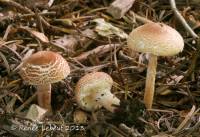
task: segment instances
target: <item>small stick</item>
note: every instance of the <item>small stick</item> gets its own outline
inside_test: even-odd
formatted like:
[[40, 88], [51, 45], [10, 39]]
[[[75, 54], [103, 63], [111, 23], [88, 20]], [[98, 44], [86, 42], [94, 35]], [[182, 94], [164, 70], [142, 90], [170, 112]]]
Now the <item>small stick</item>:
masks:
[[[16, 14], [14, 17], [6, 16], [2, 18], [0, 18], [0, 26], [5, 26], [2, 24], [6, 24], [6, 25], [10, 24], [14, 22], [16, 22], [20, 19], [26, 19], [24, 18], [34, 17], [35, 16], [34, 12], [33, 14], [31, 13], [29, 14]], [[54, 15], [56, 15], [56, 12], [49, 12], [45, 13], [37, 13], [41, 16]]]
[[17, 9], [26, 13], [34, 14], [34, 12], [29, 9], [30, 8], [24, 7], [20, 4], [12, 0], [0, 0], [0, 2], [1, 2], [12, 7], [16, 7]]
[[7, 41], [8, 36], [10, 32], [12, 29], [12, 25], [8, 25], [8, 26], [5, 32], [3, 37], [3, 41]]
[[196, 39], [196, 38], [200, 38], [198, 36], [187, 23], [183, 17], [179, 12], [177, 9], [176, 5], [175, 0], [169, 0], [171, 7], [174, 13], [179, 20], [182, 24], [186, 30], [187, 31], [189, 32], [192, 37]]
[[119, 19], [124, 16], [126, 12], [130, 9], [135, 1], [136, 0], [116, 0], [108, 7], [107, 12], [111, 14], [114, 18]]
[[132, 137], [141, 136], [141, 134], [136, 130], [132, 127], [132, 128], [129, 127], [123, 123], [122, 122], [119, 126], [119, 130], [120, 129]]
[[[177, 128], [174, 132], [173, 134], [176, 134], [184, 128], [187, 123], [192, 117], [194, 115], [196, 107], [195, 108], [194, 104], [190, 111], [186, 116], [185, 118]], [[199, 112], [199, 109], [198, 110]], [[196, 112], [197, 112], [197, 111], [196, 110]]]
[[181, 81], [181, 82], [185, 82], [186, 81], [188, 77], [190, 77], [195, 70], [197, 63], [200, 53], [200, 39], [197, 40], [197, 46], [196, 44], [197, 48], [195, 52], [194, 50], [194, 54], [192, 56], [191, 62], [189, 67], [188, 68], [187, 72], [184, 76], [184, 77]]
[[136, 20], [145, 24], [146, 23], [150, 23], [154, 22], [150, 20], [137, 14], [132, 11], [128, 12], [133, 16], [134, 16]]
[[21, 106], [16, 109], [15, 110], [16, 113], [19, 113], [23, 108], [24, 110], [25, 105], [26, 106], [31, 102], [32, 102], [35, 97], [36, 97], [37, 93], [36, 91], [32, 96], [27, 99]]
[[109, 45], [105, 45], [99, 46], [96, 48], [92, 50], [85, 52], [78, 56], [73, 58], [74, 59], [79, 61], [83, 61], [87, 59], [87, 57], [93, 54], [101, 54], [101, 55], [109, 51], [115, 47], [116, 45], [116, 47], [120, 47], [122, 45], [118, 44], [107, 44]]
[[[23, 12], [27, 14], [32, 14], [36, 15], [35, 14], [33, 11], [26, 7], [24, 7], [20, 4], [12, 0], [0, 0], [0, 3], [3, 3], [10, 6], [10, 7], [14, 7]], [[59, 27], [51, 25], [41, 16], [39, 17], [42, 19], [40, 19], [42, 23], [45, 27], [53, 32], [57, 32], [58, 34], [58, 32], [65, 33], [72, 33], [73, 31], [71, 30], [59, 28]]]

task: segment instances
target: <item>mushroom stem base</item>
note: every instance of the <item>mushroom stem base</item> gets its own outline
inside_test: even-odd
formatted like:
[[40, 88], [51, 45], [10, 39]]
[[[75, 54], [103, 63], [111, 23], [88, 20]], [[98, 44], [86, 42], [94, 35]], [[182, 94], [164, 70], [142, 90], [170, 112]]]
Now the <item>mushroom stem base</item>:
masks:
[[111, 112], [114, 112], [115, 108], [120, 105], [120, 100], [114, 95], [109, 91], [104, 91], [106, 92], [97, 93], [96, 96], [96, 101], [98, 102], [105, 108]]
[[46, 84], [48, 85], [38, 85], [37, 88], [37, 97], [39, 106], [50, 111], [51, 111], [51, 84]]
[[157, 56], [152, 54], [149, 54], [149, 61], [147, 70], [146, 83], [144, 97], [144, 102], [147, 109], [151, 109], [152, 107], [153, 99], [154, 95], [155, 79], [156, 74], [157, 60]]

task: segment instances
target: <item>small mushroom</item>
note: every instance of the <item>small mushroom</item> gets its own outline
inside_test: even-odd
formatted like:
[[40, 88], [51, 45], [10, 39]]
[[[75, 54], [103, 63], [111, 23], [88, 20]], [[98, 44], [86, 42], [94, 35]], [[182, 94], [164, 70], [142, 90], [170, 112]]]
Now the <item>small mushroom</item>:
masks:
[[114, 111], [115, 107], [119, 105], [120, 101], [117, 97], [110, 92], [113, 84], [113, 81], [111, 77], [107, 74], [103, 72], [95, 72], [87, 74], [80, 79], [77, 84], [75, 88], [75, 95], [77, 102], [81, 108], [86, 110], [88, 111], [92, 111], [97, 109], [103, 106], [103, 107], [112, 112]]
[[38, 98], [38, 102], [39, 106], [46, 109], [51, 111], [51, 84], [60, 81], [69, 75], [70, 71], [70, 70], [69, 66], [67, 62], [62, 56], [57, 53], [50, 51], [40, 51], [32, 55], [24, 61], [20, 69], [19, 75], [20, 74], [24, 81], [32, 85], [36, 85], [37, 86]]
[[86, 123], [87, 121], [87, 115], [84, 111], [80, 110], [76, 110], [73, 115], [74, 122], [77, 123]]
[[134, 51], [142, 52], [145, 53], [149, 53], [149, 60], [147, 72], [146, 83], [145, 91], [144, 96], [144, 102], [146, 106], [146, 108], [151, 109], [152, 107], [153, 98], [154, 94], [154, 89], [156, 72], [157, 62], [157, 56], [171, 56], [177, 54], [183, 50], [184, 46], [184, 42], [182, 37], [176, 30], [169, 26], [162, 23], [148, 23], [146, 24], [141, 26], [133, 30], [130, 34], [127, 40], [128, 47]]

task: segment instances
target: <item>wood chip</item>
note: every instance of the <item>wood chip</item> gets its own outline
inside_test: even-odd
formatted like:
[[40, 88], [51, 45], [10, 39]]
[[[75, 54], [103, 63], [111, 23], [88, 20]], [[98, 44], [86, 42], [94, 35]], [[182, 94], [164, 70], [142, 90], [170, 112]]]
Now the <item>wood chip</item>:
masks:
[[109, 7], [107, 11], [109, 13], [115, 18], [118, 19], [122, 18], [125, 14], [132, 6], [135, 1], [136, 0], [115, 0]]
[[44, 109], [34, 104], [32, 105], [31, 106], [27, 113], [26, 118], [29, 119], [33, 120], [34, 121], [39, 121], [43, 118], [47, 111], [47, 110]]

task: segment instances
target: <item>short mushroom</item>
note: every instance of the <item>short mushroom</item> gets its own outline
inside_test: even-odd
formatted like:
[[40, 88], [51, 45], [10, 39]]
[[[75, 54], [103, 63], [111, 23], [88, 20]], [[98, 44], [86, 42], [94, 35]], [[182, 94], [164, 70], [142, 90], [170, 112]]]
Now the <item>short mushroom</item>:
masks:
[[177, 54], [182, 51], [184, 46], [184, 42], [182, 37], [176, 30], [169, 26], [165, 24], [161, 23], [148, 23], [146, 24], [141, 26], [133, 30], [130, 34], [127, 40], [128, 47], [134, 51], [142, 52], [145, 53], [149, 53], [149, 60], [147, 72], [146, 83], [144, 97], [144, 101], [146, 108], [151, 109], [152, 107], [154, 92], [155, 79], [157, 63], [157, 56], [171, 56]]
[[70, 72], [70, 70], [69, 66], [67, 62], [62, 56], [57, 53], [50, 51], [40, 51], [32, 55], [24, 61], [20, 69], [19, 73], [26, 83], [37, 86], [37, 90], [38, 94], [37, 93], [38, 98], [38, 102], [39, 106], [48, 110], [51, 111], [51, 84], [60, 81], [66, 77], [67, 77]]
[[88, 111], [93, 111], [103, 106], [103, 107], [112, 112], [114, 112], [115, 108], [119, 105], [120, 101], [116, 96], [111, 93], [111, 89], [113, 84], [113, 81], [111, 77], [107, 74], [103, 72], [93, 72], [88, 74], [87, 74], [80, 79], [77, 84], [75, 88], [75, 94], [76, 100], [80, 107]]
[[73, 115], [74, 122], [77, 123], [86, 123], [87, 121], [87, 115], [84, 111], [80, 110], [76, 110]]

